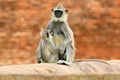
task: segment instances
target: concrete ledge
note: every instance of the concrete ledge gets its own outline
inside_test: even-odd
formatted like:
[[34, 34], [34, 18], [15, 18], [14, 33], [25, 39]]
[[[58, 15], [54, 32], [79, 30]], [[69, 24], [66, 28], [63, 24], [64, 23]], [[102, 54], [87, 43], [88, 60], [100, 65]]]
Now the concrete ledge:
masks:
[[54, 64], [50, 63], [52, 64], [43, 63], [45, 64], [36, 64], [22, 65], [18, 65], [2, 66], [0, 68], [0, 80], [120, 80], [120, 60], [114, 60], [110, 61], [106, 61], [110, 64], [109, 65], [104, 63], [98, 62], [88, 61], [90, 62], [76, 62], [74, 63], [70, 66]]

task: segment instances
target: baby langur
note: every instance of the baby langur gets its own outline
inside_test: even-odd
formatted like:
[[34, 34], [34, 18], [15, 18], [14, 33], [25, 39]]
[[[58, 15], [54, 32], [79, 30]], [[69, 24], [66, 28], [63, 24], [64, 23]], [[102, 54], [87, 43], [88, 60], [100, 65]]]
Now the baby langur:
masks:
[[42, 29], [40, 34], [41, 36], [41, 40], [37, 49], [37, 59], [38, 63], [44, 63], [42, 62], [53, 63], [57, 63], [58, 59], [58, 54], [55, 54], [58, 52], [56, 51], [57, 49], [54, 44], [53, 39], [53, 32], [50, 32], [50, 30], [44, 30]]

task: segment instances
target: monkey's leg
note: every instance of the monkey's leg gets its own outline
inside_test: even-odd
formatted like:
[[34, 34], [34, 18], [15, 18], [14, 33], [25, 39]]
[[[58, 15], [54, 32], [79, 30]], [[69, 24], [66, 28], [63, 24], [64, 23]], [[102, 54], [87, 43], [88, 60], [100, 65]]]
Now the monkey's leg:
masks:
[[58, 64], [62, 64], [71, 65], [74, 59], [75, 54], [73, 48], [71, 46], [67, 46], [69, 47], [66, 47], [65, 58], [65, 60], [60, 60], [59, 59]]
[[41, 55], [41, 42], [39, 42], [39, 44], [37, 48], [36, 53], [37, 62], [39, 63], [43, 63], [43, 61]]

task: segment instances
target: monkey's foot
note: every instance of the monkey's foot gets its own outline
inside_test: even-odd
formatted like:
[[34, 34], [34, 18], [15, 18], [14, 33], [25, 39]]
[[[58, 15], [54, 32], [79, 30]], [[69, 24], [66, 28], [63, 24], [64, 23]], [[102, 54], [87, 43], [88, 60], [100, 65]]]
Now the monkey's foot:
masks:
[[39, 63], [43, 63], [43, 60], [41, 58], [37, 58], [37, 62]]
[[69, 65], [69, 66], [73, 63], [62, 60], [60, 60], [56, 63], [61, 64]]

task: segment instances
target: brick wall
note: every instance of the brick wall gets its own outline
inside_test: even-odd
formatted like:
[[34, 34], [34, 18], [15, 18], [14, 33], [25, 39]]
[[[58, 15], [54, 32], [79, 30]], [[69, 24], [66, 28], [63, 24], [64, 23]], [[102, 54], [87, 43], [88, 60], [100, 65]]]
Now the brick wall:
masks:
[[[120, 59], [120, 7], [120, 0], [77, 0], [73, 1], [71, 0], [67, 0], [63, 2], [63, 4], [69, 11], [69, 17], [68, 22], [74, 33], [76, 46], [76, 58], [87, 59], [85, 58], [110, 59]], [[45, 28], [47, 24], [51, 17], [51, 15], [50, 10], [55, 6], [56, 6], [59, 0], [7, 0], [0, 0], [0, 64], [9, 64], [32, 63], [36, 63], [36, 56], [35, 51], [39, 41], [40, 37], [39, 32], [41, 28]]]

